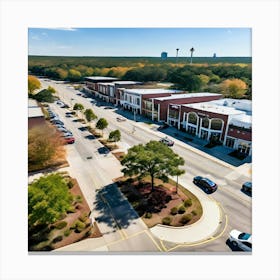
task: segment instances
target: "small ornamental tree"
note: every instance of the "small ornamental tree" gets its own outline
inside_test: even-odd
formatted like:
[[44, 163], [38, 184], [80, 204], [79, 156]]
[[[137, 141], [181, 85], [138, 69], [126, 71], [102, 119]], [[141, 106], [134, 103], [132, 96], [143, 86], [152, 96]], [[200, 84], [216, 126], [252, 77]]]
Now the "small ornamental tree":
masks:
[[76, 110], [80, 111], [84, 110], [84, 106], [83, 105], [79, 103], [75, 103], [73, 107], [73, 110]]
[[94, 113], [92, 109], [86, 109], [84, 113], [86, 120], [89, 122], [93, 120], [97, 119], [97, 117]]
[[114, 141], [116, 145], [117, 140], [118, 141], [120, 141], [121, 137], [121, 132], [118, 130], [114, 130], [116, 131], [111, 131], [109, 135], [109, 140]]
[[33, 94], [36, 89], [40, 89], [41, 88], [41, 84], [39, 80], [34, 76], [30, 75], [28, 75], [28, 94]]
[[103, 130], [108, 127], [108, 123], [106, 119], [102, 118], [100, 118], [96, 124], [96, 128], [102, 130], [102, 137], [103, 135]]
[[174, 176], [175, 175], [179, 175], [184, 173], [184, 170], [179, 169], [179, 165], [184, 165], [184, 159], [172, 151], [173, 150], [164, 144], [157, 141], [149, 141], [146, 145], [140, 144], [133, 147], [129, 149], [127, 154], [121, 162], [124, 167], [122, 170], [125, 176], [130, 176], [137, 175], [140, 179], [144, 177], [149, 175], [151, 178], [151, 183], [152, 191], [154, 191], [154, 179], [158, 178], [164, 181], [168, 181], [168, 175]]

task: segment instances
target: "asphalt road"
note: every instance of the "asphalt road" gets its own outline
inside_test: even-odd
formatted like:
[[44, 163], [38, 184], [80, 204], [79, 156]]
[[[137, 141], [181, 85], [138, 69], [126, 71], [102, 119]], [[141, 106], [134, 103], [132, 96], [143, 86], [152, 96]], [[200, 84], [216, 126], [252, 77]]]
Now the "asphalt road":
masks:
[[[222, 235], [218, 238], [196, 246], [174, 246], [173, 251], [231, 252], [232, 250], [226, 243], [230, 230], [234, 228], [243, 231], [251, 233], [252, 229], [251, 198], [240, 191], [241, 183], [251, 178], [238, 175], [236, 168], [227, 164], [223, 165], [199, 152], [194, 152], [187, 144], [183, 143], [177, 144], [176, 140], [173, 150], [185, 159], [186, 163], [184, 167], [186, 173], [180, 178], [193, 187], [192, 178], [197, 175], [206, 176], [216, 182], [219, 186], [217, 191], [211, 195], [220, 205], [226, 220], [225, 224], [222, 229]], [[128, 147], [141, 143], [145, 143], [151, 140], [157, 140], [166, 134], [154, 130], [153, 127], [146, 124], [135, 123], [132, 115], [132, 120], [129, 119], [123, 122], [117, 122], [116, 117], [120, 115], [126, 115], [130, 117], [129, 113], [117, 109], [104, 109], [104, 106], [100, 106], [92, 105], [88, 99], [77, 95], [77, 91], [67, 84], [41, 80], [43, 86], [52, 86], [57, 90], [61, 100], [72, 106], [76, 103], [82, 103], [87, 108], [92, 108], [95, 113], [99, 117], [103, 117], [107, 119], [109, 123], [109, 127], [104, 132], [105, 134], [112, 130], [120, 129], [122, 137], [121, 141], [125, 143]], [[83, 161], [88, 156], [93, 156], [93, 163], [95, 157], [105, 157], [94, 152], [98, 147], [98, 141], [85, 139], [89, 142], [84, 141], [86, 132], [81, 132], [73, 134], [77, 140], [75, 145]], [[100, 185], [108, 183], [100, 172]], [[96, 166], [96, 170], [104, 170], [105, 166]], [[74, 130], [78, 124], [72, 123], [70, 129]], [[95, 143], [91, 149], [88, 145], [88, 143]], [[135, 132], [132, 131], [135, 126]], [[60, 108], [57, 110], [65, 110]], [[112, 168], [109, 172], [113, 172]]]

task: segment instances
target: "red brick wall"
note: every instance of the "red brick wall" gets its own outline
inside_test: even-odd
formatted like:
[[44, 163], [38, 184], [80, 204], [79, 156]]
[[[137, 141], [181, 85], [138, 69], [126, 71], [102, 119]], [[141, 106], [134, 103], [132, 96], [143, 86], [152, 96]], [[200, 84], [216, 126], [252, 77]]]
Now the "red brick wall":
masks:
[[202, 97], [184, 98], [180, 98], [169, 100], [161, 101], [157, 100], [153, 100], [155, 101], [155, 104], [160, 104], [160, 119], [166, 121], [167, 121], [167, 112], [169, 104], [189, 104], [193, 103], [206, 102], [214, 100], [217, 100], [221, 98], [221, 96], [204, 96], [206, 97]]
[[222, 135], [222, 139], [224, 138], [225, 132], [227, 126], [228, 120], [228, 115], [226, 115], [215, 113], [205, 111], [197, 109], [185, 107], [183, 107], [185, 106], [181, 107], [181, 121], [182, 123], [184, 113], [193, 112], [197, 113], [198, 114], [206, 115], [210, 118], [208, 119], [217, 118], [222, 119], [224, 121], [224, 125]]
[[[242, 130], [242, 128], [238, 129], [239, 128], [229, 128], [228, 131], [228, 136], [236, 138], [241, 139], [248, 141], [252, 141], [252, 132]], [[239, 130], [239, 134], [238, 132]]]

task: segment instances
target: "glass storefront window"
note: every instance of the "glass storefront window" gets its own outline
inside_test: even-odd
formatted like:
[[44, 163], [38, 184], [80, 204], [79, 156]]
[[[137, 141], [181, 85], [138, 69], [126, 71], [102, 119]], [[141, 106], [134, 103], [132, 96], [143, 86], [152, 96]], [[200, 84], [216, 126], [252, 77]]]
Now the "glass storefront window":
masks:
[[188, 123], [193, 124], [197, 124], [197, 115], [194, 113], [189, 113], [188, 118]]
[[216, 130], [221, 130], [222, 128], [222, 120], [218, 119], [212, 119], [211, 122], [211, 129]]
[[207, 118], [203, 118], [202, 121], [202, 127], [207, 128], [209, 127], [209, 119]]

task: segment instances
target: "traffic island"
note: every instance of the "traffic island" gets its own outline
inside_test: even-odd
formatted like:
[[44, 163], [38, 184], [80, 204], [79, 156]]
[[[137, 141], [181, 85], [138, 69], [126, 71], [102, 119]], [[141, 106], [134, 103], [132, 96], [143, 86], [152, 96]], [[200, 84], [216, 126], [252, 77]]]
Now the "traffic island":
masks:
[[149, 176], [140, 180], [136, 178], [129, 178], [123, 177], [118, 179], [118, 185], [123, 194], [124, 194], [130, 203], [149, 228], [153, 227], [158, 224], [167, 225], [175, 227], [179, 227], [192, 224], [198, 221], [203, 214], [202, 207], [196, 196], [180, 185], [178, 185], [176, 193], [176, 182], [170, 179], [166, 183], [158, 179], [155, 179], [155, 186], [153, 192], [152, 190]]

